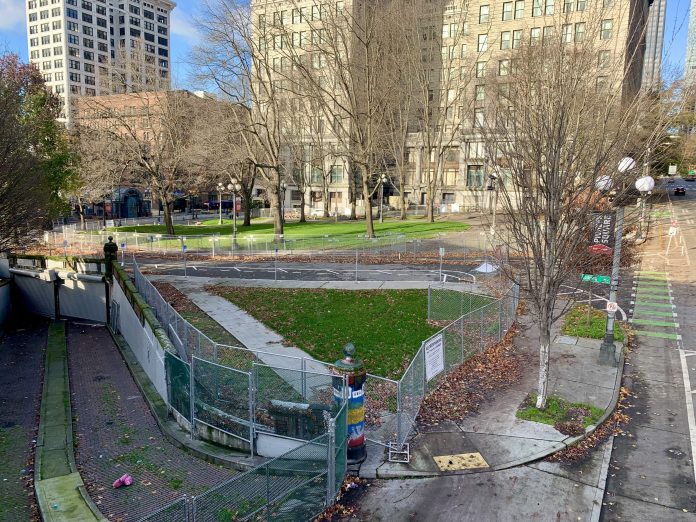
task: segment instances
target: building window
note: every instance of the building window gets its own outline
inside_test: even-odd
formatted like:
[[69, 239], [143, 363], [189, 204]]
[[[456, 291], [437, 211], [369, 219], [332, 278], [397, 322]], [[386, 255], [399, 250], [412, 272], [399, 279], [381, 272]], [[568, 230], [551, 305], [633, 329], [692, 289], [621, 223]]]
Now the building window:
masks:
[[510, 60], [508, 59], [504, 59], [499, 61], [499, 70], [498, 72], [499, 76], [506, 76], [509, 74], [510, 70]]
[[80, 82], [81, 80], [81, 76], [80, 74], [71, 72], [70, 74], [69, 72], [69, 77], [70, 81], [76, 82]]
[[487, 42], [488, 36], [487, 34], [482, 34], [478, 35], [478, 42], [477, 49], [479, 53], [487, 51], [488, 46]]
[[554, 26], [545, 26], [543, 29], [543, 39], [544, 43], [548, 44], [550, 39], [553, 37], [554, 33]]
[[66, 12], [67, 17], [75, 19], [78, 19], [78, 14], [77, 10], [69, 8], [68, 9], [67, 7]]
[[598, 53], [598, 68], [602, 69], [607, 68], [609, 67], [610, 63], [611, 55], [609, 50], [600, 50]]
[[545, 0], [545, 14], [548, 15], [553, 15], [555, 10], [555, 0]]
[[610, 8], [614, 6], [614, 0], [603, 0], [603, 7], [606, 8]]
[[479, 8], [479, 22], [480, 24], [484, 23], [488, 23], [490, 18], [490, 6], [488, 5], [481, 5]]
[[501, 32], [500, 43], [500, 49], [502, 50], [509, 49], [510, 47], [510, 43], [511, 35], [510, 31], [503, 31], [505, 32]]
[[606, 76], [600, 76], [598, 77], [597, 78], [596, 85], [597, 91], [603, 91], [607, 89], [608, 83], [608, 77]]
[[40, 56], [40, 54], [38, 50], [34, 50], [30, 52], [30, 58], [33, 59], [38, 59]]
[[64, 63], [62, 59], [56, 59], [58, 60], [54, 60], [54, 67], [57, 68], [62, 68]]
[[573, 10], [574, 4], [574, 0], [564, 0], [563, 9], [563, 13], [571, 13]]
[[53, 54], [56, 56], [62, 55], [63, 53], [63, 48], [60, 46], [55, 46], [53, 50]]
[[480, 62], [476, 62], [476, 77], [479, 78], [484, 77], [486, 74], [486, 66], [487, 62], [483, 61], [478, 61]]
[[91, 51], [84, 51], [83, 55], [84, 57], [84, 59], [93, 61], [94, 59], [94, 53]]
[[485, 99], [485, 85], [476, 85], [475, 88], [475, 100], [478, 101], [484, 101]]
[[38, 18], [37, 13], [30, 13], [29, 16], [29, 22], [37, 22], [38, 20]]
[[541, 36], [541, 28], [537, 27], [535, 27], [530, 29], [530, 45], [535, 45], [539, 43]]
[[483, 165], [467, 165], [467, 174], [466, 183], [467, 187], [483, 187]]
[[68, 31], [79, 32], [79, 24], [75, 22], [72, 22], [68, 21], [67, 24], [67, 29]]
[[525, 3], [524, 0], [517, 0], [515, 3], [515, 19], [522, 19], [524, 16]]
[[42, 23], [41, 26], [41, 32], [48, 32], [50, 29], [50, 25], [47, 23]]
[[53, 34], [52, 37], [53, 43], [58, 43], [62, 42], [62, 34]]
[[510, 0], [510, 2], [504, 2], [503, 4], [502, 15], [502, 20], [505, 21], [511, 20], [513, 16], [513, 4]]
[[512, 36], [512, 48], [515, 49], [519, 48], [521, 45], [522, 33], [522, 29], [513, 31]]
[[51, 55], [51, 49], [49, 48], [44, 48], [46, 49], [42, 49], [42, 57], [50, 57]]
[[613, 19], [608, 19], [606, 20], [602, 20], [601, 25], [600, 35], [600, 39], [604, 40], [608, 39], [612, 37], [613, 27]]
[[533, 6], [532, 15], [533, 17], [537, 17], [542, 15], [542, 0], [533, 0]]
[[573, 29], [572, 24], [563, 24], [562, 29], [562, 42], [567, 43], [569, 43], [573, 41]]
[[575, 24], [575, 40], [576, 42], [580, 42], [584, 41], [585, 37], [585, 33], [586, 31], [585, 26], [586, 26], [585, 22], [580, 22]]
[[332, 165], [330, 168], [330, 183], [334, 184], [343, 182], [343, 165]]
[[90, 64], [84, 64], [84, 71], [87, 72], [94, 73], [95, 68], [94, 65]]
[[80, 70], [81, 66], [81, 62], [80, 62], [76, 60], [69, 60], [69, 68], [72, 69], [76, 70]]
[[52, 29], [55, 30], [60, 30], [62, 27], [62, 22], [61, 20], [57, 20], [52, 22]]
[[584, 11], [586, 7], [587, 0], [577, 0], [576, 6], [576, 10], [579, 11]]
[[79, 45], [79, 43], [80, 37], [76, 35], [68, 35], [68, 42], [71, 44]]
[[30, 41], [30, 46], [38, 46], [39, 44], [39, 39], [37, 38], [31, 38]]
[[77, 85], [70, 85], [70, 92], [73, 94], [80, 95], [81, 93], [81, 86]]
[[474, 128], [480, 128], [484, 127], [485, 123], [485, 116], [484, 109], [482, 108], [476, 108], [475, 110], [474, 108], [474, 113], [473, 124]]

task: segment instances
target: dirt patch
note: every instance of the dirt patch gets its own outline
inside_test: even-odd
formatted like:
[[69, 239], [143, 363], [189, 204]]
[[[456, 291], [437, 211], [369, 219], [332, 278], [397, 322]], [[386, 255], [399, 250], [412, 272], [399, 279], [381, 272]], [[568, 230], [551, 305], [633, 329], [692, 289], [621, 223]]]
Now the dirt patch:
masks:
[[166, 302], [170, 303], [175, 310], [180, 313], [191, 312], [204, 313], [187, 296], [169, 283], [157, 281], [153, 281], [152, 283], [162, 296]]

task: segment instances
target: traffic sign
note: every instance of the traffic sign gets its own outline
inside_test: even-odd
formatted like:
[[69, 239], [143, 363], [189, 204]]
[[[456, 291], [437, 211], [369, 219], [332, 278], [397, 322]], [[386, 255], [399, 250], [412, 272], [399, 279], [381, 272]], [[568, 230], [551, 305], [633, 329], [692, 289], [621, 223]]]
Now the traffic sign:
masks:
[[668, 231], [668, 235], [671, 236], [676, 236], [677, 232], [678, 232], [678, 228], [674, 226], [671, 226]]
[[611, 284], [611, 280], [610, 276], [597, 275], [591, 274], [581, 274], [581, 280], [584, 282], [588, 282], [606, 284]]
[[607, 312], [615, 312], [618, 310], [618, 306], [617, 302], [608, 301], [606, 307]]
[[440, 247], [439, 250], [439, 256], [442, 257], [445, 255], [445, 249], [444, 247]]

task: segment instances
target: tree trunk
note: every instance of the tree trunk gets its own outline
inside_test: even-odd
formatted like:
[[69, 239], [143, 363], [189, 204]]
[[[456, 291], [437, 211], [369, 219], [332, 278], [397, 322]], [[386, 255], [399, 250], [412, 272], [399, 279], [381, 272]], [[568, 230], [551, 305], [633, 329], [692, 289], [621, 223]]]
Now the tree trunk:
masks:
[[80, 229], [84, 231], [86, 228], [85, 213], [85, 209], [83, 204], [78, 197], [77, 208], [78, 214], [80, 222]]
[[242, 202], [242, 207], [244, 214], [243, 222], [243, 226], [250, 226], [251, 214], [252, 207], [251, 202], [251, 198], [248, 194], [244, 193], [241, 198]]
[[166, 229], [167, 235], [174, 236], [176, 235], [174, 229], [172, 213], [173, 209], [173, 202], [169, 200], [167, 196], [162, 196], [164, 211], [164, 222]]
[[426, 198], [427, 222], [434, 222], [434, 196], [433, 191], [429, 188], [426, 194]]
[[407, 216], [407, 209], [406, 198], [404, 197], [404, 193], [403, 188], [404, 184], [402, 182], [401, 186], [400, 199], [400, 220], [405, 220]]
[[324, 218], [330, 217], [330, 209], [329, 192], [329, 188], [325, 178], [322, 190], [323, 188], [323, 202], [324, 214]]
[[536, 404], [537, 409], [546, 409], [546, 404], [548, 392], [550, 349], [550, 327], [547, 314], [542, 313], [540, 319], [540, 350], [539, 354], [540, 358], [538, 392]]
[[305, 190], [301, 190], [300, 211], [300, 217], [299, 222], [303, 223], [306, 222], [305, 207], [306, 197]]
[[272, 190], [269, 190], [268, 194], [271, 201], [271, 207], [273, 210], [272, 214], [274, 219], [273, 223], [274, 225], [274, 241], [279, 242], [283, 233], [283, 224], [281, 204], [282, 203], [277, 188], [274, 187]]
[[369, 172], [365, 166], [362, 170], [362, 188], [365, 211], [366, 229], [366, 233], [367, 237], [371, 238], [375, 237], [372, 212], [371, 200], [369, 196], [370, 192], [369, 181]]

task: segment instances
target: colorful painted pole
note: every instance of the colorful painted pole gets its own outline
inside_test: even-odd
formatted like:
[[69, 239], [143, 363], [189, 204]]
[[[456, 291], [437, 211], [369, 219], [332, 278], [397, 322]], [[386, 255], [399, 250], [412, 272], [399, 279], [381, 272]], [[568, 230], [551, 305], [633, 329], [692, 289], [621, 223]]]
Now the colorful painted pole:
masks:
[[366, 457], [366, 449], [364, 429], [365, 420], [364, 397], [364, 385], [366, 377], [366, 372], [360, 359], [354, 359], [355, 347], [352, 343], [347, 343], [344, 348], [345, 357], [335, 363], [336, 369], [346, 376], [346, 382], [347, 390], [334, 388], [334, 397], [340, 404], [345, 396], [348, 402], [347, 419], [348, 444], [347, 453], [347, 459], [349, 464], [359, 463], [364, 461]]

